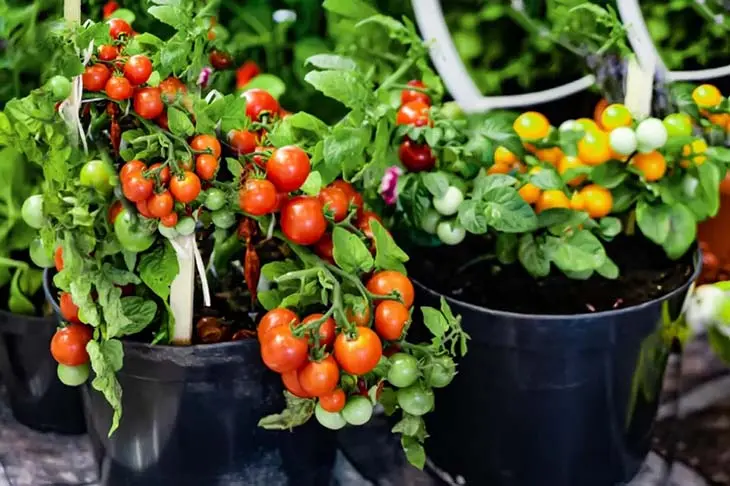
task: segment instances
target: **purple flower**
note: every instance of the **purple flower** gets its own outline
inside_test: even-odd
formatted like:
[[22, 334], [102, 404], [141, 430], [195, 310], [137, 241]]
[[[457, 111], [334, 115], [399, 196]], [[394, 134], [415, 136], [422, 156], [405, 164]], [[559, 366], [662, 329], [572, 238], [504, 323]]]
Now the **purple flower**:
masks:
[[211, 74], [213, 73], [213, 68], [205, 66], [201, 71], [198, 78], [197, 84], [203, 88], [206, 88], [209, 82]]
[[397, 191], [397, 185], [399, 176], [403, 174], [403, 170], [396, 166], [390, 166], [386, 171], [380, 185], [380, 193], [386, 204], [391, 205], [395, 204], [398, 198]]

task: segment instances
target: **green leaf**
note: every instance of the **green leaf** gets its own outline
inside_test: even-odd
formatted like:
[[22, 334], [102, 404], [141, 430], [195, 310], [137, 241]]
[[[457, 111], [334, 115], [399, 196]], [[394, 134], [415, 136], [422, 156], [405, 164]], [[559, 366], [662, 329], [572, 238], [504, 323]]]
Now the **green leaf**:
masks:
[[404, 263], [409, 261], [409, 257], [395, 242], [392, 236], [382, 225], [379, 221], [373, 218], [370, 222], [370, 228], [374, 236], [376, 251], [376, 255], [374, 264], [376, 268], [386, 270], [395, 270], [406, 275], [406, 270]]
[[537, 215], [537, 228], [555, 227], [559, 227], [561, 234], [565, 227], [576, 226], [583, 222], [586, 217], [577, 217], [577, 213], [571, 209], [563, 208], [552, 208], [543, 211]]
[[102, 393], [113, 410], [112, 424], [110, 424], [109, 437], [117, 429], [121, 418], [122, 408], [121, 397], [122, 399], [122, 390], [115, 376], [115, 372], [121, 369], [121, 363], [123, 356], [122, 346], [120, 341], [114, 340], [101, 344], [93, 339], [88, 343], [86, 348], [90, 358], [91, 366], [94, 372], [95, 376], [91, 384], [93, 388]]
[[616, 188], [618, 186], [624, 181], [629, 174], [625, 169], [625, 164], [613, 161], [610, 161], [593, 168], [590, 173], [590, 179], [597, 184], [603, 187], [610, 189]]
[[697, 234], [697, 223], [691, 211], [685, 206], [681, 204], [676, 204], [669, 207], [669, 231], [667, 236], [662, 245], [669, 258], [675, 260], [680, 258], [689, 250], [696, 238]]
[[636, 210], [637, 223], [642, 233], [650, 240], [659, 245], [663, 245], [668, 238], [671, 227], [670, 214], [670, 206], [665, 204], [649, 205], [645, 200], [641, 200], [637, 203]]
[[599, 230], [605, 238], [612, 238], [618, 235], [622, 230], [622, 225], [621, 221], [617, 218], [613, 217], [605, 217], [600, 220], [599, 225]]
[[223, 100], [225, 104], [220, 120], [221, 124], [220, 129], [222, 134], [227, 134], [232, 130], [236, 130], [245, 129], [250, 123], [245, 110], [246, 102], [245, 98], [237, 97], [229, 95], [217, 101]]
[[176, 252], [167, 240], [162, 246], [157, 246], [151, 251], [146, 253], [140, 258], [138, 271], [141, 279], [153, 292], [165, 301], [169, 298], [171, 284], [177, 276], [179, 272], [179, 266], [177, 260]]
[[125, 20], [129, 25], [133, 24], [136, 19], [136, 16], [133, 11], [125, 8], [119, 8], [111, 14], [110, 18], [119, 18]]
[[518, 247], [518, 258], [520, 262], [530, 275], [537, 278], [542, 277], [546, 277], [550, 272], [550, 260], [546, 255], [541, 245], [535, 239], [533, 235], [528, 233], [523, 235], [520, 239]]
[[361, 77], [353, 72], [347, 71], [313, 71], [307, 74], [304, 79], [316, 89], [325, 95], [338, 101], [349, 108], [354, 109], [363, 107], [369, 104], [373, 98], [373, 94], [371, 89]]
[[323, 160], [315, 165], [315, 169], [321, 173], [323, 185], [327, 185], [342, 175], [355, 171], [364, 164], [364, 153], [370, 140], [370, 130], [363, 128], [337, 127], [331, 134], [324, 139]]
[[726, 165], [730, 164], [730, 148], [724, 147], [713, 146], [708, 148], [705, 153], [711, 160], [720, 162]]
[[485, 203], [473, 199], [469, 199], [462, 203], [458, 209], [458, 222], [467, 231], [474, 234], [482, 234], [486, 233], [489, 227], [487, 221], [487, 217], [485, 213]]
[[445, 173], [436, 171], [438, 172], [429, 172], [422, 175], [422, 181], [424, 185], [435, 198], [443, 197], [448, 189], [449, 185], [449, 179]]
[[368, 249], [362, 241], [355, 235], [340, 227], [336, 227], [332, 233], [333, 241], [333, 257], [338, 266], [348, 273], [358, 274], [360, 272], [369, 272], [373, 267], [374, 261]]
[[543, 190], [562, 189], [565, 185], [560, 175], [555, 170], [543, 168], [543, 169], [530, 176], [530, 182], [539, 188]]
[[600, 268], [606, 260], [606, 254], [602, 244], [590, 231], [578, 231], [565, 238], [547, 237], [544, 249], [545, 253], [555, 265], [563, 271], [576, 272], [584, 272]]
[[184, 112], [177, 108], [170, 106], [168, 109], [168, 120], [170, 131], [177, 136], [192, 136], [195, 132], [195, 128], [189, 118]]
[[422, 470], [425, 465], [426, 458], [425, 451], [421, 443], [416, 439], [412, 437], [403, 435], [401, 439], [401, 444], [407, 459], [411, 465], [421, 470]]
[[477, 130], [477, 133], [494, 143], [495, 147], [501, 145], [520, 158], [524, 155], [524, 148], [518, 135], [514, 130], [510, 121], [502, 117], [488, 117]]
[[394, 425], [391, 431], [393, 433], [399, 433], [408, 436], [416, 436], [422, 428], [426, 428], [422, 418], [410, 414], [404, 413], [402, 419]]
[[281, 261], [276, 261], [268, 263], [261, 268], [261, 273], [267, 280], [272, 281], [276, 280], [277, 278], [294, 271], [300, 270], [302, 268], [294, 260], [288, 259]]
[[472, 191], [472, 198], [477, 199], [482, 199], [487, 192], [492, 189], [504, 187], [511, 187], [516, 185], [517, 179], [511, 176], [502, 174], [487, 175], [486, 172], [482, 171], [478, 175], [474, 180], [474, 187]]
[[165, 5], [161, 6], [153, 6], [146, 10], [153, 17], [164, 23], [169, 25], [179, 31], [184, 30], [187, 25], [188, 25], [190, 17], [185, 11], [178, 7], [173, 5]]
[[423, 315], [424, 324], [429, 330], [433, 336], [438, 337], [444, 336], [449, 327], [447, 320], [441, 312], [431, 307], [420, 307]]
[[307, 178], [301, 187], [301, 191], [309, 195], [314, 196], [318, 195], [323, 185], [322, 180], [321, 174], [317, 171], [311, 171]]
[[325, 0], [321, 6], [328, 11], [351, 19], [358, 20], [374, 15], [378, 14], [378, 11], [368, 3], [362, 0]]
[[268, 311], [280, 306], [282, 299], [281, 291], [275, 290], [269, 290], [267, 291], [262, 291], [258, 292], [257, 296], [260, 303], [264, 309]]
[[526, 203], [514, 188], [510, 187], [501, 187], [488, 190], [484, 195], [484, 214], [487, 220], [487, 224], [498, 231], [513, 233], [520, 233], [534, 230], [537, 226], [537, 217], [530, 205]]
[[518, 236], [513, 233], [498, 233], [496, 240], [496, 255], [499, 262], [505, 265], [512, 264], [517, 260], [518, 246]]
[[145, 299], [141, 297], [123, 297], [121, 301], [123, 311], [131, 323], [120, 329], [115, 329], [114, 322], [108, 322], [108, 332], [110, 337], [119, 337], [137, 334], [146, 328], [154, 319], [157, 312], [157, 305], [154, 301]]
[[306, 59], [305, 64], [312, 65], [320, 69], [327, 70], [342, 70], [351, 71], [357, 69], [357, 64], [350, 58], [332, 54], [316, 54]]
[[273, 97], [278, 99], [286, 93], [286, 83], [280, 78], [272, 74], [264, 73], [256, 76], [241, 89], [244, 91], [251, 89], [262, 89], [270, 93]]
[[26, 315], [36, 315], [35, 307], [32, 302], [28, 297], [32, 297], [32, 295], [26, 296], [20, 287], [20, 281], [22, 273], [29, 271], [28, 269], [16, 269], [12, 277], [8, 307], [11, 313]]
[[599, 273], [599, 274], [605, 278], [610, 279], [614, 279], [618, 278], [619, 274], [619, 269], [615, 263], [607, 256], [604, 264], [595, 270]]
[[258, 425], [259, 427], [270, 430], [290, 430], [305, 423], [312, 417], [315, 407], [315, 400], [299, 398], [284, 390], [284, 394], [286, 401], [286, 407], [281, 413], [270, 415], [259, 420]]

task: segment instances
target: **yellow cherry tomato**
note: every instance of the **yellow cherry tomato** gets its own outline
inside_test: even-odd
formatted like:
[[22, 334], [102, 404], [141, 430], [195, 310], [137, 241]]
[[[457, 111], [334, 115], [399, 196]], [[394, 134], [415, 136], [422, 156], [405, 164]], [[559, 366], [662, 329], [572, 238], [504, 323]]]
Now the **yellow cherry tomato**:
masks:
[[604, 98], [600, 99], [594, 107], [593, 117], [594, 121], [599, 125], [601, 124], [601, 116], [603, 111], [610, 103]]
[[656, 181], [660, 179], [665, 175], [667, 168], [667, 164], [663, 155], [657, 151], [653, 151], [648, 153], [639, 153], [632, 158], [631, 163], [634, 166], [640, 171], [645, 179], [650, 182]]
[[547, 162], [555, 166], [559, 162], [563, 155], [562, 150], [558, 147], [550, 147], [552, 148], [540, 149], [535, 151], [535, 155], [538, 159], [542, 161]]
[[[566, 172], [571, 169], [575, 169], [585, 167], [585, 165], [580, 158], [573, 156], [564, 156], [559, 163], [558, 168], [559, 173], [562, 175]], [[572, 186], [577, 186], [581, 184], [586, 179], [586, 175], [579, 175], [574, 178], [567, 183]]]
[[576, 120], [576, 126], [585, 132], [600, 130], [600, 128], [596, 122], [588, 118], [580, 118]]
[[722, 95], [716, 86], [709, 84], [704, 84], [695, 88], [692, 93], [692, 98], [698, 106], [703, 108], [714, 107], [720, 104], [722, 100]]
[[570, 201], [566, 195], [561, 190], [547, 190], [541, 193], [534, 209], [539, 213], [547, 209], [560, 208], [570, 208]]
[[613, 203], [613, 200], [611, 192], [605, 188], [595, 184], [591, 184], [591, 185], [584, 187], [580, 192], [585, 204], [584, 210], [588, 212], [591, 218], [597, 219], [607, 216], [611, 211]]
[[622, 104], [612, 104], [605, 108], [601, 116], [601, 125], [605, 131], [610, 131], [618, 127], [631, 126], [633, 121], [632, 116], [627, 107]]
[[518, 161], [518, 157], [506, 148], [502, 146], [498, 146], [494, 154], [494, 158], [495, 164], [511, 164]]
[[550, 129], [550, 124], [548, 120], [543, 114], [533, 111], [529, 111], [518, 116], [513, 125], [514, 129], [520, 137], [525, 140], [538, 140], [548, 136]]
[[578, 156], [585, 164], [594, 166], [602, 164], [611, 159], [612, 153], [610, 146], [608, 134], [600, 130], [587, 131], [578, 143]]
[[504, 163], [495, 163], [487, 170], [487, 174], [491, 175], [494, 174], [508, 174], [511, 170], [511, 165]]
[[685, 158], [680, 161], [681, 167], [688, 168], [692, 165], [696, 165], [698, 166], [704, 163], [707, 158], [704, 154], [707, 150], [708, 146], [704, 139], [696, 139], [691, 144], [683, 145], [682, 154]]
[[577, 211], [581, 211], [585, 210], [586, 205], [585, 204], [585, 197], [578, 192], [575, 192], [572, 196], [570, 202], [570, 208]]
[[524, 201], [529, 204], [533, 204], [537, 202], [541, 194], [541, 190], [536, 186], [530, 183], [527, 183], [520, 188], [518, 192]]

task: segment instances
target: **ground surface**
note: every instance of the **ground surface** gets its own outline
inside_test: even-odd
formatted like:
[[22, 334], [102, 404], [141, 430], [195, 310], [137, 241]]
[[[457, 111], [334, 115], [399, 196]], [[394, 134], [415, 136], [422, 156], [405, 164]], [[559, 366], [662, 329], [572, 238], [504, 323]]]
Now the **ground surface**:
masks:
[[[665, 386], [665, 400], [661, 409], [654, 441], [654, 452], [649, 456], [642, 472], [629, 486], [730, 486], [730, 376], [725, 368], [712, 357], [703, 341], [698, 341], [688, 346], [681, 364], [681, 379], [677, 362], [670, 365]], [[14, 421], [7, 407], [0, 400], [0, 486], [89, 485], [97, 486], [96, 475], [88, 441], [83, 437], [65, 437], [34, 432]], [[449, 483], [449, 478], [438, 478], [436, 471], [426, 474], [405, 465], [397, 443], [388, 439], [381, 422], [375, 421], [370, 427], [348, 430], [340, 436], [344, 453], [338, 457], [336, 477], [340, 485], [355, 486], [442, 486]], [[375, 462], [376, 468], [368, 467]]]

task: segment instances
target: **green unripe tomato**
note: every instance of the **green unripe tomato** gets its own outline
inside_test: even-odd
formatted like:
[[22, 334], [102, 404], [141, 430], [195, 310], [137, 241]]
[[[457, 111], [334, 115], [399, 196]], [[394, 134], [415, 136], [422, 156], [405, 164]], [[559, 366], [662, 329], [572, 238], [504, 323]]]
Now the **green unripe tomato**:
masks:
[[43, 213], [43, 195], [34, 195], [27, 198], [24, 202], [21, 209], [21, 215], [25, 223], [32, 228], [39, 229], [43, 226], [45, 219]]
[[346, 422], [352, 425], [358, 426], [363, 425], [369, 421], [372, 416], [373, 410], [373, 406], [371, 402], [368, 398], [361, 396], [352, 396], [347, 402], [341, 413]]
[[107, 162], [100, 160], [93, 160], [86, 163], [82, 168], [80, 174], [80, 182], [83, 186], [92, 187], [101, 193], [107, 195], [112, 192], [117, 178], [114, 168]]
[[212, 220], [215, 226], [222, 229], [227, 229], [233, 226], [236, 222], [236, 218], [235, 214], [230, 211], [221, 210], [219, 211], [215, 211], [212, 215]]
[[664, 146], [668, 138], [668, 132], [662, 121], [656, 118], [648, 118], [639, 123], [636, 129], [636, 136], [638, 145], [641, 151], [648, 151], [655, 150]]
[[423, 218], [422, 225], [422, 229], [426, 232], [430, 234], [436, 234], [437, 226], [441, 219], [441, 214], [436, 211], [432, 209], [429, 209]]
[[226, 202], [226, 198], [225, 193], [220, 189], [216, 188], [212, 188], [206, 191], [204, 203], [206, 207], [212, 211], [217, 211], [221, 209], [225, 206]]
[[426, 372], [426, 383], [433, 388], [443, 388], [449, 385], [456, 375], [456, 366], [452, 358], [448, 356], [440, 356], [433, 359], [430, 364], [430, 368]]
[[48, 86], [50, 89], [54, 100], [59, 101], [63, 100], [69, 97], [72, 88], [72, 84], [70, 80], [65, 77], [60, 75], [56, 75], [51, 78], [48, 82]]
[[459, 207], [464, 200], [464, 194], [460, 189], [454, 186], [449, 186], [448, 188], [442, 197], [433, 197], [433, 206], [439, 213], [445, 216], [450, 216], [456, 214], [458, 211]]
[[323, 409], [318, 402], [315, 408], [315, 416], [318, 422], [323, 426], [331, 430], [338, 430], [343, 428], [347, 423], [341, 414], [342, 413], [335, 413], [329, 412]]
[[404, 388], [413, 384], [418, 378], [420, 374], [417, 359], [411, 355], [404, 353], [396, 353], [389, 358], [390, 366], [387, 377], [388, 382], [399, 388]]
[[631, 155], [637, 148], [637, 138], [635, 132], [629, 127], [620, 127], [611, 131], [609, 137], [609, 143], [614, 152], [621, 155]]
[[128, 251], [138, 253], [145, 251], [151, 247], [155, 240], [155, 236], [154, 232], [150, 232], [145, 228], [141, 227], [139, 219], [135, 221], [132, 214], [126, 209], [123, 209], [117, 217], [114, 223], [115, 234], [123, 248]]
[[175, 228], [178, 233], [183, 236], [187, 236], [194, 233], [196, 224], [195, 220], [191, 217], [183, 217], [178, 223]]
[[58, 364], [57, 371], [57, 375], [59, 379], [64, 385], [74, 387], [82, 385], [88, 380], [90, 373], [89, 363], [76, 366], [67, 366], [62, 364]]
[[674, 137], [691, 136], [692, 132], [692, 124], [689, 116], [683, 113], [672, 113], [663, 119], [663, 123], [667, 131], [669, 137]]
[[441, 241], [443, 243], [447, 245], [459, 245], [465, 238], [466, 234], [466, 230], [453, 220], [446, 220], [439, 223], [437, 227], [437, 235]]
[[35, 238], [30, 244], [29, 250], [31, 261], [37, 266], [41, 268], [51, 268], [55, 266], [54, 257], [54, 253], [52, 248], [44, 248], [41, 238]]
[[427, 413], [433, 409], [435, 401], [433, 392], [430, 388], [426, 388], [422, 385], [418, 383], [407, 388], [399, 389], [396, 394], [398, 403], [403, 410], [405, 412], [415, 416], [421, 416]]

